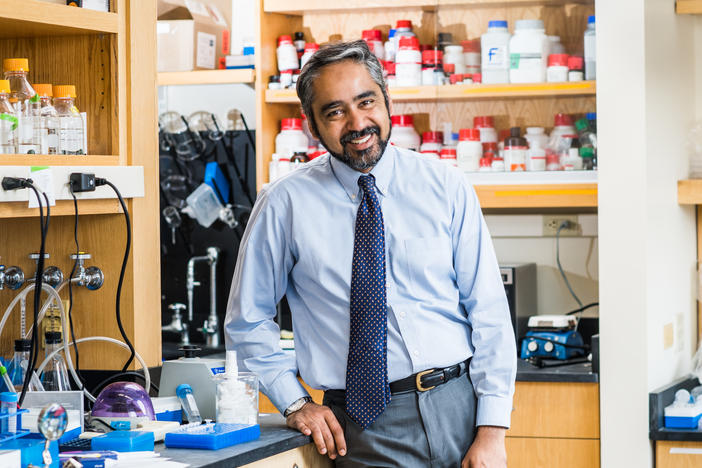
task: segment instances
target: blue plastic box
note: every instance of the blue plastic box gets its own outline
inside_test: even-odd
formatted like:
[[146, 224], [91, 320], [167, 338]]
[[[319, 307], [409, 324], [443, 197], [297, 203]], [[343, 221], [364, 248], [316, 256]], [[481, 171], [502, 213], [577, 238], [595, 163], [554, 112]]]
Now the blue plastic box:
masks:
[[95, 451], [113, 451], [122, 452], [145, 451], [154, 451], [154, 433], [142, 431], [114, 431], [103, 435], [95, 437], [91, 439], [91, 449]]
[[260, 438], [260, 427], [258, 424], [252, 425], [236, 424], [214, 423], [186, 428], [175, 432], [167, 433], [165, 437], [165, 445], [169, 448], [190, 448], [215, 450]]
[[[43, 457], [42, 455], [44, 450], [45, 440], [40, 434], [29, 434], [23, 437], [11, 440], [2, 444], [2, 450], [21, 450], [21, 463], [23, 468], [31, 464], [41, 467], [44, 467]], [[57, 441], [51, 441], [49, 450], [52, 458], [51, 468], [57, 468], [60, 466], [59, 459], [59, 450]]]

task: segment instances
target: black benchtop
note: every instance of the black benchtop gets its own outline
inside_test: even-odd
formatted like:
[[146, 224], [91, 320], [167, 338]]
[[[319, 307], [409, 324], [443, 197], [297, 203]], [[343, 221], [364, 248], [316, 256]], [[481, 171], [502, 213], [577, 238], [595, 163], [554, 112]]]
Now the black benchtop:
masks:
[[521, 359], [518, 359], [517, 373], [516, 380], [520, 382], [566, 382], [595, 383], [599, 382], [598, 374], [592, 372], [592, 364], [588, 362], [540, 368]]
[[684, 377], [665, 386], [655, 390], [649, 394], [649, 436], [650, 440], [680, 441], [698, 441], [702, 442], [702, 430], [682, 429], [670, 429], [664, 427], [664, 408], [673, 403], [675, 392], [680, 389], [691, 390], [700, 384], [699, 380], [695, 377]]
[[261, 436], [257, 440], [228, 447], [217, 450], [207, 450], [167, 448], [161, 443], [156, 445], [155, 450], [163, 457], [169, 458], [175, 461], [188, 464], [192, 468], [225, 468], [244, 465], [311, 443], [311, 437], [305, 436], [298, 431], [288, 428], [283, 417], [279, 414], [259, 415], [259, 423], [261, 427]]

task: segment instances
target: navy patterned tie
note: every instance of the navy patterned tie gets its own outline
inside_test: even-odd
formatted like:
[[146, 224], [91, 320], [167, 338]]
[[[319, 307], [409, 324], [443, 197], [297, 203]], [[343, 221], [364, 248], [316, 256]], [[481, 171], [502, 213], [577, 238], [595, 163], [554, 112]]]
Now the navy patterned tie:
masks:
[[352, 269], [350, 303], [350, 335], [346, 379], [346, 411], [353, 420], [364, 429], [371, 425], [384, 410], [391, 397], [387, 373], [387, 311], [384, 227], [382, 212], [374, 187], [374, 177], [370, 175], [363, 175], [357, 181], [363, 192], [363, 197], [357, 212]]

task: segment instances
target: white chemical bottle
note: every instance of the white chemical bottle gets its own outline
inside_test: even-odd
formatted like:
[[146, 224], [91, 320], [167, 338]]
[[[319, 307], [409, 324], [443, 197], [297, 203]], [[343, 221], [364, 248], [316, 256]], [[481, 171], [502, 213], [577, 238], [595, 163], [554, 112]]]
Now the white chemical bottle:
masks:
[[509, 83], [509, 44], [511, 36], [508, 30], [508, 25], [507, 21], [501, 20], [491, 20], [489, 23], [487, 32], [481, 36], [481, 50], [482, 82], [487, 84], [494, 83]]
[[588, 23], [586, 31], [584, 33], [584, 50], [585, 72], [585, 80], [596, 80], [596, 42], [595, 19], [595, 15], [588, 16]]
[[545, 33], [543, 21], [539, 20], [517, 20], [515, 27], [515, 33], [510, 40], [509, 44], [510, 60], [510, 68], [509, 77], [511, 83], [533, 83], [546, 81], [547, 60], [550, 47], [550, 42]]

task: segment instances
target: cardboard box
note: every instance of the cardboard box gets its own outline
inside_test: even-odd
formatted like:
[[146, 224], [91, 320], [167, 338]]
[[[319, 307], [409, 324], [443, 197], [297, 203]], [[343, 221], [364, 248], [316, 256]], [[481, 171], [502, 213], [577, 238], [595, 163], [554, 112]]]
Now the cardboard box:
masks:
[[216, 69], [221, 59], [226, 55], [223, 49], [224, 40], [228, 40], [228, 25], [220, 10], [214, 3], [194, 0], [159, 0], [158, 5], [157, 39], [158, 55], [157, 71], [161, 72], [184, 71], [203, 69]]

